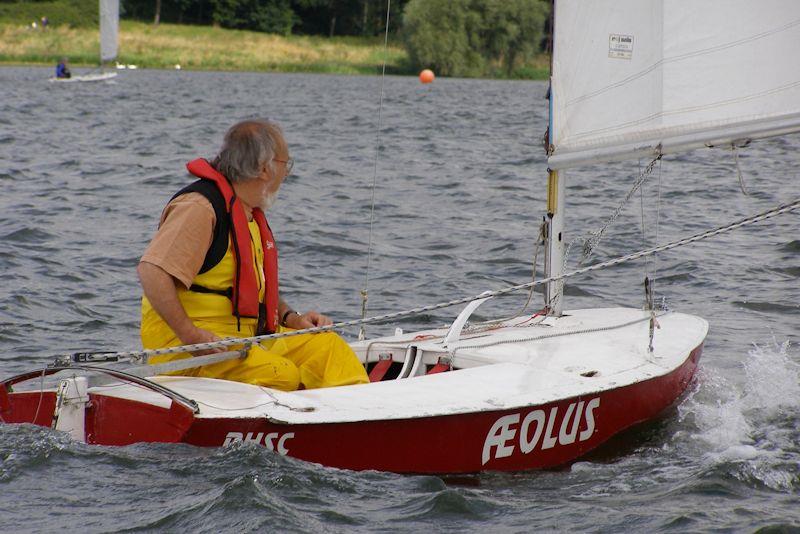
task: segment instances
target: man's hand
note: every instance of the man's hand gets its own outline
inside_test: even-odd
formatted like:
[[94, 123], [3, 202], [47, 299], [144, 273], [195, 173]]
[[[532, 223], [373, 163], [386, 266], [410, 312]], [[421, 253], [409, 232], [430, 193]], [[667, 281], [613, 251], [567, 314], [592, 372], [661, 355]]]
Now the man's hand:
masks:
[[310, 328], [320, 326], [328, 326], [333, 324], [332, 320], [327, 316], [315, 311], [310, 311], [301, 315], [296, 313], [291, 314], [287, 317], [285, 326], [296, 330]]
[[[222, 340], [220, 338], [211, 332], [197, 327], [192, 326], [192, 328], [183, 333], [179, 337], [183, 344], [188, 345], [212, 342]], [[228, 349], [220, 347], [218, 348], [210, 349], [192, 352], [193, 356], [200, 356], [215, 353], [221, 353]]]

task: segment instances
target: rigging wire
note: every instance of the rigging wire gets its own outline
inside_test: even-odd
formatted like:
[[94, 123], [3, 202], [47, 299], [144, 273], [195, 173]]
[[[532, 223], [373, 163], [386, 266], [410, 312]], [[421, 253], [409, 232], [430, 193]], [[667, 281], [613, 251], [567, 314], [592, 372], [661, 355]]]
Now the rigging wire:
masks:
[[[642, 238], [642, 246], [648, 246], [646, 227], [645, 206], [645, 188], [643, 184], [639, 191], [640, 193], [639, 197], [640, 203], [640, 223]], [[648, 260], [646, 259], [644, 263], [645, 277], [646, 279], [649, 275], [648, 270]], [[638, 161], [638, 170], [641, 175], [641, 158]]]
[[[650, 242], [647, 237], [648, 233], [646, 212], [645, 207], [646, 200], [645, 187], [644, 182], [640, 189], [640, 211], [642, 239], [643, 246], [647, 246], [649, 242], [658, 243], [659, 234], [661, 203], [662, 179], [662, 165], [659, 159], [658, 166], [658, 180], [656, 192], [656, 207], [655, 228], [653, 229], [654, 239]], [[651, 291], [653, 288], [657, 270], [657, 256], [655, 253], [652, 258], [645, 259], [645, 277], [651, 285]]]
[[583, 255], [579, 265], [586, 263], [590, 258], [601, 241], [609, 227], [613, 225], [624, 208], [635, 193], [651, 175], [657, 163], [661, 161], [662, 155], [660, 152], [640, 174], [629, 191], [609, 218], [599, 230], [590, 233], [589, 237], [584, 239], [583, 250]]
[[[561, 271], [566, 272], [569, 256], [573, 246], [579, 241], [583, 241], [581, 258], [578, 263], [579, 267], [587, 262], [593, 254], [595, 249], [602, 240], [607, 230], [616, 220], [635, 193], [640, 189], [652, 173], [656, 163], [660, 161], [663, 156], [659, 151], [658, 155], [651, 161], [643, 171], [640, 171], [639, 175], [626, 195], [611, 215], [606, 221], [600, 229], [589, 233], [587, 237], [578, 236], [574, 238], [567, 244], [563, 257], [562, 267]], [[559, 298], [563, 298], [563, 287], [565, 279], [560, 279], [558, 283], [560, 289], [556, 292]]]
[[[658, 176], [657, 197], [656, 216], [655, 239], [655, 243], [658, 243], [659, 239], [660, 219], [662, 196], [662, 165], [659, 161]], [[653, 282], [655, 282], [658, 270], [658, 255], [654, 253], [652, 262], [653, 274]], [[653, 295], [655, 298], [655, 287], [653, 287]]]
[[[364, 286], [361, 292], [361, 318], [366, 319], [367, 311], [369, 275], [370, 270], [374, 220], [376, 183], [380, 148], [382, 110], [384, 98], [385, 74], [388, 51], [388, 39], [391, 4], [391, 0], [387, 0], [386, 20], [385, 24], [384, 47], [384, 52], [381, 79], [381, 84], [376, 137], [373, 175], [372, 186], [369, 230], [367, 260], [366, 264]], [[366, 335], [364, 324], [362, 324], [359, 331], [358, 339], [361, 340], [365, 339]]]

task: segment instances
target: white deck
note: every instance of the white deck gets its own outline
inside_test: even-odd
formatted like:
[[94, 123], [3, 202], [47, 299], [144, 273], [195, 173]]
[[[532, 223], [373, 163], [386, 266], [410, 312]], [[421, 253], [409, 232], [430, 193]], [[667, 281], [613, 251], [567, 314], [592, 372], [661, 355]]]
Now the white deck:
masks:
[[117, 76], [116, 72], [104, 72], [91, 73], [82, 75], [74, 75], [69, 78], [49, 78], [48, 81], [58, 83], [94, 82], [109, 80]]
[[[199, 418], [243, 418], [266, 417], [273, 421], [295, 424], [349, 422], [371, 420], [402, 419], [517, 408], [620, 387], [666, 374], [680, 366], [691, 351], [705, 339], [709, 324], [701, 318], [679, 313], [669, 313], [658, 318], [661, 328], [656, 330], [653, 355], [648, 352], [648, 313], [641, 310], [616, 308], [568, 311], [562, 318], [548, 318], [544, 325], [532, 327], [507, 327], [462, 338], [455, 347], [454, 365], [463, 369], [442, 373], [354, 386], [287, 392], [227, 381], [181, 377], [155, 377], [155, 381], [198, 402], [200, 409]], [[405, 349], [394, 348], [421, 334], [444, 335], [445, 329], [378, 339], [353, 345], [362, 358], [370, 344], [370, 361], [376, 361], [379, 352], [405, 354]], [[148, 402], [167, 407], [170, 401], [166, 397], [136, 386], [120, 385], [94, 388], [93, 392]], [[447, 355], [440, 340], [413, 341], [429, 363], [435, 363], [439, 355]], [[465, 347], [488, 343], [496, 344], [477, 348]], [[637, 324], [617, 327], [638, 320]]]

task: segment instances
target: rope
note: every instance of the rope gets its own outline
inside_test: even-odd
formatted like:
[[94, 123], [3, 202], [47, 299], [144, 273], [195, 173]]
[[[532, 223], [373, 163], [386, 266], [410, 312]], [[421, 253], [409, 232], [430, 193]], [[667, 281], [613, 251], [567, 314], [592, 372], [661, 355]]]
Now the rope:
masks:
[[733, 153], [740, 189], [745, 196], [751, 196], [745, 184], [743, 175], [741, 169], [737, 147], [735, 143], [731, 143], [731, 149]]
[[663, 245], [654, 247], [554, 276], [481, 294], [416, 308], [362, 319], [341, 322], [330, 325], [280, 333], [244, 338], [229, 339], [213, 342], [179, 346], [161, 349], [112, 353], [112, 355], [122, 359], [130, 359], [134, 361], [144, 361], [150, 356], [214, 349], [299, 335], [329, 331], [366, 324], [380, 323], [388, 320], [411, 316], [470, 302], [479, 298], [502, 296], [510, 293], [555, 281], [561, 280], [589, 272], [621, 264], [703, 240], [745, 226], [759, 222], [800, 208], [800, 198], [793, 201], [715, 229], [707, 231]]
[[[370, 215], [369, 236], [368, 241], [367, 262], [365, 272], [364, 288], [361, 292], [362, 303], [361, 304], [362, 320], [366, 318], [367, 310], [369, 274], [370, 270], [373, 233], [375, 205], [376, 178], [377, 176], [381, 136], [382, 110], [384, 98], [385, 74], [388, 51], [388, 40], [391, 0], [387, 0], [387, 5], [384, 44], [384, 52], [381, 79], [381, 86], [375, 148]], [[362, 323], [359, 333], [358, 339], [363, 340], [367, 336]]]
[[[629, 191], [611, 215], [600, 229], [594, 232], [590, 232], [589, 237], [576, 237], [569, 242], [564, 253], [561, 271], [566, 273], [569, 255], [574, 244], [583, 239], [583, 244], [582, 257], [578, 264], [579, 266], [584, 264], [592, 255], [595, 249], [602, 239], [606, 231], [616, 220], [633, 195], [645, 182], [652, 172], [656, 163], [661, 160], [662, 155], [659, 153], [638, 176], [633, 185]], [[563, 280], [559, 285], [556, 298], [558, 299], [563, 298]]]
[[584, 240], [583, 255], [580, 264], [584, 263], [590, 258], [593, 253], [595, 248], [599, 244], [608, 228], [614, 223], [635, 192], [640, 188], [651, 174], [657, 162], [661, 161], [662, 155], [658, 154], [640, 174], [629, 191], [606, 222], [599, 230], [590, 233], [590, 237]]
[[[497, 324], [505, 322], [516, 317], [522, 316], [525, 313], [529, 306], [534, 294], [534, 285], [530, 286], [526, 301], [520, 310], [513, 315], [501, 318], [486, 320], [478, 324], [484, 326]], [[544, 239], [546, 224], [544, 221], [540, 225], [533, 254], [531, 280], [536, 281], [536, 270], [540, 248], [540, 247]]]

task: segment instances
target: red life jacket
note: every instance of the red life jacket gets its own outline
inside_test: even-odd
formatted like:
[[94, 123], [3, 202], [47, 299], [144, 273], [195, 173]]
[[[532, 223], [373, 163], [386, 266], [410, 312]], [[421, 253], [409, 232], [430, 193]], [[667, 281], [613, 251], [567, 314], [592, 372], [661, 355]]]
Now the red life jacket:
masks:
[[231, 297], [233, 309], [232, 314], [238, 318], [243, 317], [260, 318], [258, 335], [263, 333], [264, 326], [269, 333], [275, 332], [278, 324], [278, 256], [274, 238], [263, 211], [259, 208], [253, 208], [252, 214], [259, 228], [264, 255], [265, 301], [263, 309], [259, 300], [259, 287], [257, 274], [254, 268], [247, 218], [240, 199], [236, 195], [228, 179], [211, 166], [207, 160], [200, 158], [187, 163], [188, 171], [199, 178], [213, 182], [223, 197], [232, 227], [230, 231], [236, 267]]

